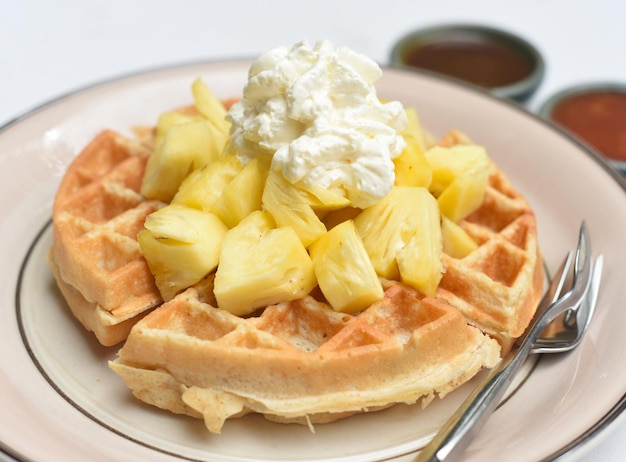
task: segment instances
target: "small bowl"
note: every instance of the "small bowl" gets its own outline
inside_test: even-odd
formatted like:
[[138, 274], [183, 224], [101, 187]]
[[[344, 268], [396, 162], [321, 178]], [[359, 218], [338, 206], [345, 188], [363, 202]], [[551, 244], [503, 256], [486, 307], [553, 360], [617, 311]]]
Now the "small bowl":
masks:
[[527, 41], [518, 36], [505, 31], [485, 26], [473, 25], [442, 25], [417, 30], [409, 33], [398, 40], [391, 50], [390, 59], [391, 65], [423, 69], [477, 85], [486, 89], [497, 96], [523, 102], [530, 98], [542, 82], [545, 70], [544, 60], [539, 51]]
[[547, 99], [539, 109], [539, 114], [544, 118], [560, 126], [591, 146], [621, 173], [626, 174], [626, 83], [599, 82], [580, 84], [560, 91]]

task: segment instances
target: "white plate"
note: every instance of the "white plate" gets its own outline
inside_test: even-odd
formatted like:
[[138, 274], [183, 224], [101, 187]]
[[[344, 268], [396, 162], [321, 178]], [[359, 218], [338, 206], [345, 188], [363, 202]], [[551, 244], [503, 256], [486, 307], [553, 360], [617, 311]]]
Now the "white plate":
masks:
[[[52, 237], [49, 223], [54, 195], [65, 168], [80, 149], [99, 131], [108, 127], [127, 133], [132, 125], [154, 123], [160, 112], [191, 102], [190, 84], [200, 75], [220, 98], [240, 95], [249, 63], [232, 61], [169, 68], [123, 78], [77, 92], [45, 106], [0, 130], [0, 258], [2, 262], [0, 332], [4, 347], [0, 349], [0, 447], [15, 456], [31, 460], [145, 460], [158, 461], [181, 460], [320, 460], [329, 461], [404, 460], [427, 440], [468, 391], [466, 386], [421, 412], [418, 406], [402, 406], [317, 427], [314, 435], [305, 427], [273, 424], [255, 415], [227, 422], [221, 435], [208, 434], [200, 421], [155, 410], [132, 399], [120, 379], [107, 368], [106, 362], [117, 350], [102, 348], [73, 321], [58, 293], [43, 257]], [[514, 394], [498, 409], [464, 456], [467, 461], [498, 460], [505, 453], [508, 461], [538, 460], [567, 452], [592, 439], [598, 430], [624, 410], [626, 338], [622, 331], [626, 323], [622, 277], [626, 253], [626, 185], [601, 159], [572, 139], [509, 102], [497, 100], [479, 91], [424, 74], [388, 69], [378, 86], [380, 95], [417, 108], [423, 121], [437, 136], [452, 128], [463, 130], [483, 146], [534, 206], [538, 217], [539, 237], [547, 264], [551, 270], [575, 243], [581, 219], [588, 222], [595, 250], [605, 254], [605, 274], [596, 318], [583, 344], [571, 354], [542, 358]]]

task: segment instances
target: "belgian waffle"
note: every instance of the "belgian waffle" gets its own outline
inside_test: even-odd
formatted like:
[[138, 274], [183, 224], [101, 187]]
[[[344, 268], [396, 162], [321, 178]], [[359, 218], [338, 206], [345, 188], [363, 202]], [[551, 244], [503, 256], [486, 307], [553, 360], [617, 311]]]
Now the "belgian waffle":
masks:
[[131, 140], [112, 131], [103, 131], [77, 156], [69, 167], [60, 185], [54, 202], [53, 215], [54, 236], [48, 259], [58, 285], [73, 314], [88, 330], [92, 331], [103, 345], [113, 345], [125, 340], [132, 326], [149, 310], [161, 304], [162, 300], [136, 240], [136, 233], [142, 229], [146, 216], [164, 205], [156, 201], [147, 201], [138, 193], [150, 149], [141, 142]]
[[[356, 315], [336, 313], [318, 296], [272, 306], [243, 319], [215, 307], [211, 276], [164, 305], [135, 238], [147, 215], [165, 204], [143, 198], [139, 191], [150, 148], [148, 135], [133, 141], [107, 130], [94, 139], [68, 169], [57, 194], [53, 211], [54, 241], [48, 257], [59, 286], [75, 317], [106, 346], [127, 340], [110, 367], [122, 377], [137, 398], [161, 408], [203, 419], [211, 432], [220, 432], [226, 419], [254, 412], [279, 422], [320, 423], [401, 403], [428, 402], [436, 395], [443, 396], [485, 367], [492, 367], [530, 321], [544, 282], [533, 210], [493, 164], [482, 206], [460, 224], [479, 246], [462, 260], [442, 254], [445, 271], [435, 297], [426, 297], [400, 282], [384, 281], [385, 298]], [[467, 141], [454, 132], [440, 143], [448, 145]]]
[[[443, 254], [445, 272], [435, 297], [426, 297], [401, 283], [385, 280], [385, 298], [356, 315], [337, 314], [318, 297], [268, 307], [258, 315], [241, 319], [215, 307], [209, 280], [166, 303], [138, 323], [110, 367], [121, 376], [137, 398], [161, 408], [203, 419], [210, 432], [219, 433], [226, 419], [254, 412], [278, 422], [318, 423], [334, 421], [352, 414], [380, 409], [399, 403], [414, 403], [419, 400], [425, 405], [437, 395], [441, 397], [467, 380], [483, 367], [492, 367], [522, 332], [532, 316], [543, 287], [543, 270], [540, 257], [534, 213], [526, 201], [510, 184], [496, 166], [492, 165], [485, 199], [482, 206], [460, 224], [478, 242], [478, 248], [462, 259]], [[441, 142], [448, 145], [465, 141], [457, 134], [452, 134]]]

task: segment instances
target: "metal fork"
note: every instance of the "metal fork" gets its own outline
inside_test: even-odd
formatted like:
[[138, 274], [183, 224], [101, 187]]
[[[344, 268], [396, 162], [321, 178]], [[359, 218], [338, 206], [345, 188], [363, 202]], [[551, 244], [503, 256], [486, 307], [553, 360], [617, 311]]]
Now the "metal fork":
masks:
[[[513, 348], [483, 380], [425, 448], [417, 455], [416, 462], [449, 462], [458, 459], [495, 409], [501, 398], [528, 356], [533, 353], [560, 352], [571, 350], [578, 345], [588, 327], [595, 308], [601, 277], [603, 261], [602, 255], [598, 255], [592, 263], [590, 237], [584, 221], [580, 228], [578, 244], [574, 257], [574, 264], [571, 287], [563, 294], [563, 290], [570, 276], [572, 253], [568, 254], [538, 306], [534, 317], [525, 333], [518, 339]], [[557, 317], [568, 311], [570, 319], [563, 331], [568, 335], [551, 344], [550, 337], [538, 338]], [[576, 322], [570, 322], [573, 316]]]
[[589, 326], [594, 314], [597, 302], [602, 273], [603, 255], [598, 255], [595, 262], [591, 284], [585, 301], [584, 299], [577, 309], [569, 309], [556, 317], [544, 330], [541, 335], [534, 343], [531, 354], [538, 353], [554, 353], [565, 352], [574, 349], [582, 340]]

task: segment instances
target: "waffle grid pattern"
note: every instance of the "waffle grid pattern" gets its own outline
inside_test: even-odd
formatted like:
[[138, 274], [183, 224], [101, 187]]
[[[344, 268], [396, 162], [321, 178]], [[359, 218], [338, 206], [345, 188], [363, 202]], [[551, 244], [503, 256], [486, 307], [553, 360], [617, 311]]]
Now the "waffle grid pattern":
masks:
[[[60, 286], [65, 286], [68, 291], [72, 288], [79, 292], [72, 298], [72, 311], [81, 313], [80, 319], [88, 330], [94, 331], [103, 344], [110, 345], [125, 340], [129, 329], [116, 329], [117, 325], [138, 316], [161, 303], [161, 298], [136, 240], [136, 233], [142, 229], [146, 217], [163, 205], [155, 201], [146, 201], [139, 193], [143, 171], [150, 151], [140, 143], [132, 141], [112, 131], [105, 131], [98, 135], [81, 153], [68, 168], [57, 194], [54, 206], [54, 238], [50, 261]], [[94, 310], [98, 312], [98, 316], [93, 315]]]
[[203, 418], [210, 432], [219, 433], [226, 419], [252, 412], [261, 413], [271, 420], [282, 422], [315, 423], [329, 422], [355, 413], [376, 410], [401, 402], [412, 404], [422, 398], [428, 403], [436, 394], [443, 396], [471, 377], [483, 367], [491, 367], [498, 361], [500, 349], [498, 343], [469, 325], [458, 311], [436, 299], [425, 297], [415, 290], [399, 283], [386, 281], [384, 298], [356, 316], [334, 312], [329, 306], [312, 298], [267, 307], [258, 317], [241, 318], [200, 301], [196, 289], [189, 289], [154, 311], [136, 325], [111, 368], [121, 376], [137, 398], [168, 410]]

